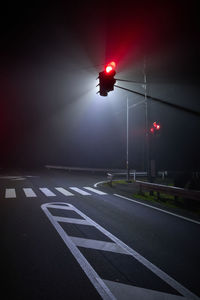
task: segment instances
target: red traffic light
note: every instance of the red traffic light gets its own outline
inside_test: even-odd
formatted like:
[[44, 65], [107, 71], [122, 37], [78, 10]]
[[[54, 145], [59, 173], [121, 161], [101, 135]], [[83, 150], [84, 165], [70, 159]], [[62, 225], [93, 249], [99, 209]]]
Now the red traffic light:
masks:
[[159, 135], [160, 133], [161, 126], [160, 123], [155, 121], [155, 123], [154, 121], [150, 129], [151, 130], [149, 130], [152, 135], [155, 136]]
[[116, 81], [116, 80], [114, 77], [116, 73], [115, 69], [116, 65], [113, 61], [106, 65], [104, 71], [100, 72], [99, 75], [98, 80], [99, 78], [99, 84], [100, 88], [99, 93], [101, 96], [107, 96], [107, 95], [109, 92], [114, 90], [114, 85]]
[[106, 65], [105, 70], [105, 71], [108, 75], [110, 72], [115, 70], [116, 64], [113, 60], [111, 63], [110, 61], [110, 63]]
[[154, 131], [154, 128], [152, 127], [151, 126], [150, 131], [153, 135]]
[[161, 127], [160, 124], [159, 124], [156, 122], [154, 122], [153, 125], [156, 130], [160, 130]]

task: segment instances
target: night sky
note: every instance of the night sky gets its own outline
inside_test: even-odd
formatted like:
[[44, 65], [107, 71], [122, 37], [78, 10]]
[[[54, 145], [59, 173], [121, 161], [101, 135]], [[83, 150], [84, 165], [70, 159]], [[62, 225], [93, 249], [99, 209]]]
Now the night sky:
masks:
[[[25, 166], [38, 166], [48, 164], [72, 166], [126, 168], [126, 98], [128, 94], [130, 105], [142, 101], [143, 97], [116, 89], [105, 98], [96, 94], [98, 73], [103, 70], [105, 64], [113, 60], [117, 63], [116, 78], [131, 80], [138, 82], [143, 82], [143, 62], [146, 57], [147, 90], [149, 95], [200, 112], [199, 85], [199, 28], [197, 3], [192, 1], [168, 2], [159, 1], [155, 2], [122, 1], [119, 5], [118, 1], [72, 3], [56, 1], [56, 4], [18, 3], [1, 8], [1, 69], [0, 132], [1, 136], [0, 159], [0, 167]], [[200, 144], [199, 140], [200, 118], [194, 114], [179, 110], [169, 106], [151, 101], [150, 106], [150, 121], [161, 121], [161, 135], [152, 140], [152, 157], [156, 159], [158, 169], [173, 170], [200, 170]], [[145, 141], [144, 137], [145, 115], [145, 108], [142, 104], [134, 109], [130, 109], [130, 167], [139, 170], [145, 170]], [[117, 84], [140, 92], [144, 90], [141, 84], [133, 83], [117, 82]]]

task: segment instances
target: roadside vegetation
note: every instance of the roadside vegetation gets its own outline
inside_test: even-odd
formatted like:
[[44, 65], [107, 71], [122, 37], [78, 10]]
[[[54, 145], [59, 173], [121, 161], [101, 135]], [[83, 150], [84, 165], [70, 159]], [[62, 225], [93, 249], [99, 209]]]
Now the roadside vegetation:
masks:
[[[126, 193], [130, 197], [141, 200], [146, 201], [153, 203], [158, 203], [170, 208], [180, 208], [184, 210], [195, 214], [200, 217], [200, 202], [194, 200], [188, 199], [184, 199], [184, 198], [171, 195], [161, 192], [157, 192], [153, 191], [149, 192], [150, 191], [144, 191], [140, 192], [136, 187], [136, 183], [132, 180], [127, 181], [123, 179], [124, 180], [114, 180], [112, 183], [112, 188]], [[160, 177], [153, 182], [160, 184], [168, 185], [170, 186], [174, 186], [174, 184], [172, 180], [168, 179], [162, 180]], [[146, 177], [138, 179], [142, 181], [147, 181]], [[110, 183], [105, 183], [105, 186], [111, 186]]]

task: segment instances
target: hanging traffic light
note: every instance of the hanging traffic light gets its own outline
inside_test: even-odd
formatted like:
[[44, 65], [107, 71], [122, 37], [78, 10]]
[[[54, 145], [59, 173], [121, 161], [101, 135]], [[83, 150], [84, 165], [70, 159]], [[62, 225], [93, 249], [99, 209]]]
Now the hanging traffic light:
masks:
[[160, 133], [161, 126], [160, 123], [155, 121], [155, 123], [154, 121], [150, 129], [150, 133], [153, 135], [158, 135], [156, 134]]
[[99, 84], [100, 88], [99, 92], [101, 96], [107, 96], [108, 92], [113, 91], [114, 89], [114, 85], [116, 81], [116, 80], [114, 77], [116, 73], [115, 69], [116, 65], [115, 62], [111, 62], [105, 66], [105, 70], [99, 73]]

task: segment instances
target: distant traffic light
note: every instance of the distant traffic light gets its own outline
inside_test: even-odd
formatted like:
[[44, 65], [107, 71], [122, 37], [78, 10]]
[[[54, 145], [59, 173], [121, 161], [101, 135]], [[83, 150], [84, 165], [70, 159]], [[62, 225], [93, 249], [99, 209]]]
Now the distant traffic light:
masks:
[[150, 133], [153, 135], [158, 135], [156, 134], [160, 133], [161, 126], [160, 123], [155, 121], [155, 123], [154, 121], [150, 129]]
[[99, 84], [100, 88], [99, 92], [101, 96], [107, 96], [108, 92], [113, 91], [114, 89], [114, 85], [116, 81], [116, 80], [114, 77], [116, 73], [115, 69], [116, 65], [115, 62], [111, 62], [105, 66], [105, 70], [99, 73]]

